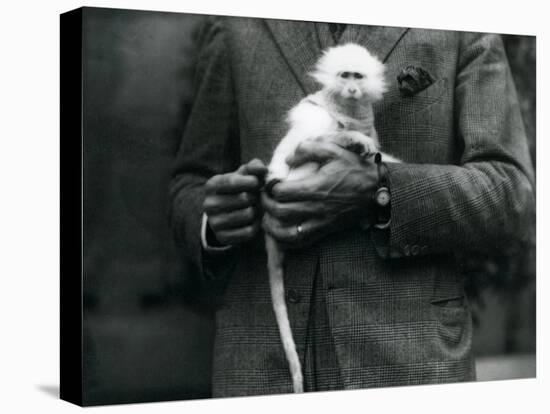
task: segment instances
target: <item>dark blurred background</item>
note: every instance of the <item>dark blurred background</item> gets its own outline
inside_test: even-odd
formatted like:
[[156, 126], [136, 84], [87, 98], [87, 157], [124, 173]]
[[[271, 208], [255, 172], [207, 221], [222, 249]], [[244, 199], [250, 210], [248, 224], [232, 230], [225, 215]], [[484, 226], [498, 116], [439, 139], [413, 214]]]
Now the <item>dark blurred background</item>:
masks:
[[[204, 301], [191, 295], [184, 281], [191, 277], [184, 252], [176, 250], [167, 219], [167, 190], [171, 166], [192, 101], [193, 67], [196, 54], [193, 36], [201, 15], [86, 8], [83, 13], [84, 69], [84, 398], [85, 404], [100, 404], [209, 397], [213, 316]], [[474, 307], [476, 324], [475, 347], [478, 358], [478, 378], [483, 379], [528, 377], [534, 375], [535, 329], [535, 252], [534, 245], [519, 257], [477, 258], [467, 265], [471, 301]], [[503, 36], [519, 93], [533, 161], [535, 157], [535, 37]]]

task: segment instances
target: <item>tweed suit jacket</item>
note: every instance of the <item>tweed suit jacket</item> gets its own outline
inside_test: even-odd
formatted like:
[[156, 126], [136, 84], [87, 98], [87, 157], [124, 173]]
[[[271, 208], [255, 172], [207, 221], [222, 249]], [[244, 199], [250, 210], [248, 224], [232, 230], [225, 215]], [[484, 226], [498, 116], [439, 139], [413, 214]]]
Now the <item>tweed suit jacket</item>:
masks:
[[[314, 275], [321, 278], [326, 293], [325, 304], [339, 372], [345, 389], [475, 380], [472, 352], [472, 323], [457, 254], [520, 249], [533, 207], [533, 173], [515, 90], [501, 40], [498, 35], [386, 27], [348, 25], [340, 40], [360, 43], [386, 63], [389, 90], [375, 107], [375, 123], [383, 150], [404, 160], [403, 164], [389, 164], [389, 179], [392, 197], [390, 230], [355, 230], [336, 233], [310, 247], [288, 253], [285, 271], [285, 286], [295, 300], [287, 304], [299, 355], [303, 358]], [[220, 293], [222, 301], [216, 314], [216, 335], [213, 364], [213, 396], [229, 396], [291, 392], [292, 387], [271, 304], [265, 255], [261, 236], [252, 243], [214, 255], [201, 251], [200, 224], [205, 181], [214, 174], [232, 171], [255, 157], [267, 163], [277, 143], [286, 132], [285, 113], [306, 95], [319, 89], [307, 74], [330, 41], [326, 27], [312, 23], [242, 18], [215, 18], [206, 23], [200, 34], [201, 49], [197, 66], [195, 103], [182, 139], [171, 184], [171, 218], [177, 239], [193, 259], [204, 288]], [[430, 73], [435, 81], [428, 88], [406, 98], [399, 93], [396, 77], [407, 65], [419, 66]]]

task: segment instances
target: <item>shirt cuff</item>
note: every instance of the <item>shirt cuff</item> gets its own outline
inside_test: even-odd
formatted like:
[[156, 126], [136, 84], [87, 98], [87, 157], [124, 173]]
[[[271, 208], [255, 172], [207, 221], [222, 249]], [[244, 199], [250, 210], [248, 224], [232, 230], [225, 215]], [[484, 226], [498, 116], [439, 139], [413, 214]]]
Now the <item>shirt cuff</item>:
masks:
[[216, 252], [222, 252], [230, 250], [233, 247], [229, 245], [221, 246], [211, 246], [208, 242], [207, 238], [208, 218], [207, 214], [203, 212], [202, 216], [201, 231], [201, 242], [203, 249], [207, 252], [215, 253]]

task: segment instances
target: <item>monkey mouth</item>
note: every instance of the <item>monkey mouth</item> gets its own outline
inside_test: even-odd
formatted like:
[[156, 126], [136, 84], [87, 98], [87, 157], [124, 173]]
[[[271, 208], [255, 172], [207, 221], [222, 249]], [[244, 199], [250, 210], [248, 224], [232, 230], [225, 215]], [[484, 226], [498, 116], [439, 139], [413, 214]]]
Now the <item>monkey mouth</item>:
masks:
[[349, 100], [353, 100], [355, 101], [360, 100], [361, 96], [358, 94], [347, 94], [342, 96], [344, 97], [344, 98]]

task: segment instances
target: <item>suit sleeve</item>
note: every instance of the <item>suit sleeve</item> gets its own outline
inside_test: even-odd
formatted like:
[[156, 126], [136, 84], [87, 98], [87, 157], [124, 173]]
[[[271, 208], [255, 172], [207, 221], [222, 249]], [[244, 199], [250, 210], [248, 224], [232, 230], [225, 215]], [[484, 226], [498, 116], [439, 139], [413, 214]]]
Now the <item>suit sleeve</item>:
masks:
[[239, 162], [239, 139], [237, 127], [237, 111], [232, 82], [230, 59], [222, 19], [210, 18], [203, 23], [198, 35], [199, 49], [195, 79], [195, 96], [192, 110], [186, 125], [176, 158], [169, 190], [170, 206], [169, 215], [176, 241], [193, 265], [195, 273], [199, 275], [203, 286], [217, 277], [217, 267], [229, 268], [227, 260], [233, 257], [233, 252], [223, 251], [218, 253], [204, 252], [201, 241], [202, 206], [204, 199], [204, 184], [213, 175], [235, 170]]
[[474, 251], [488, 253], [516, 251], [530, 236], [529, 231], [534, 220], [534, 175], [515, 89], [501, 38], [497, 35], [464, 33], [461, 40], [455, 87], [455, 120], [456, 136], [463, 149], [458, 165], [405, 164], [388, 164], [392, 200], [391, 211], [391, 223], [389, 231], [373, 230], [372, 237], [381, 257], [389, 258], [436, 253]]

